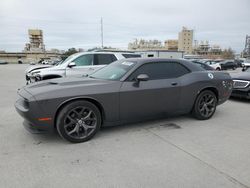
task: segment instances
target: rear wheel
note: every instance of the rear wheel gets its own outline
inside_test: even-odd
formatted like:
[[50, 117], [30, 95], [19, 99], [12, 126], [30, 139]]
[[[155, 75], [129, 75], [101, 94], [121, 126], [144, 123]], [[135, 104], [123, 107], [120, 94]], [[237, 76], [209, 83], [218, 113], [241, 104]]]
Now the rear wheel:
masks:
[[57, 118], [57, 125], [56, 123], [57, 130], [60, 136], [64, 139], [71, 142], [77, 143], [84, 142], [90, 139], [97, 133], [100, 128], [101, 124], [101, 114], [98, 108], [93, 104], [87, 101], [75, 101], [66, 105], [60, 112]]
[[217, 103], [217, 99], [214, 93], [215, 92], [213, 92], [209, 90], [204, 90], [206, 91], [202, 91], [198, 96], [196, 100], [193, 108], [192, 113], [194, 117], [200, 120], [204, 120], [208, 119], [212, 117], [216, 109]]

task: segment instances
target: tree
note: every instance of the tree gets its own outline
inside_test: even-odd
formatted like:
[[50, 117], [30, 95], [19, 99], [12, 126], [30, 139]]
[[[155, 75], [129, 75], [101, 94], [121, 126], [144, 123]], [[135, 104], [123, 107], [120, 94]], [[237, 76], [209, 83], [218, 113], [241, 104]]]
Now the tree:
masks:
[[222, 58], [225, 59], [234, 59], [235, 57], [235, 52], [230, 48], [226, 49], [225, 48], [222, 52]]
[[66, 52], [62, 54], [62, 59], [64, 60], [71, 55], [78, 52], [79, 51], [74, 48], [69, 48]]

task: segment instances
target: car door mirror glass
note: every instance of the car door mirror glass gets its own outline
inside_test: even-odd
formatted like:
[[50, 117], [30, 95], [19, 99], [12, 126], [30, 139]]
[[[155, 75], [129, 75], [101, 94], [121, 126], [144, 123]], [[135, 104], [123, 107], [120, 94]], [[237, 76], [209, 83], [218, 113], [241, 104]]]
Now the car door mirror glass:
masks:
[[70, 62], [68, 65], [69, 68], [75, 67], [76, 65], [76, 63], [74, 62]]

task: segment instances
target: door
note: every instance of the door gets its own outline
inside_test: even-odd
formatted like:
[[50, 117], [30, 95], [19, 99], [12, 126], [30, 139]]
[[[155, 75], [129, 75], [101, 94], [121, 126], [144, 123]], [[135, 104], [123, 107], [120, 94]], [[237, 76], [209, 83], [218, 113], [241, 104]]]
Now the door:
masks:
[[92, 66], [93, 68], [94, 55], [92, 54], [85, 54], [81, 56], [80, 56], [73, 60], [71, 61], [74, 62], [76, 66], [72, 67], [67, 67], [66, 70], [66, 76], [81, 76], [92, 73], [93, 71]]
[[[155, 116], [160, 115], [164, 115], [174, 113], [179, 108], [179, 104], [181, 85], [179, 77], [189, 72], [186, 68], [181, 65], [177, 63], [163, 62], [157, 63], [151, 63], [145, 64], [138, 68], [122, 85], [120, 91], [120, 116], [121, 120], [128, 120], [149, 118]], [[138, 85], [135, 81], [136, 77], [141, 74], [146, 74], [150, 77], [148, 81], [141, 81]]]

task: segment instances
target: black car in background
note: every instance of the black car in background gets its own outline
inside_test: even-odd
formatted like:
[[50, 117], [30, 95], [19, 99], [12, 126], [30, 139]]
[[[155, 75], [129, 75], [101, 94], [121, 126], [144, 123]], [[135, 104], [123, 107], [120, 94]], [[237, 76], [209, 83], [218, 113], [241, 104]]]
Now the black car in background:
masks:
[[232, 74], [231, 75], [233, 79], [233, 90], [231, 96], [236, 97], [244, 98], [249, 99], [250, 99], [250, 69], [248, 69], [244, 71], [244, 72]]
[[242, 67], [243, 65], [241, 64], [245, 61], [240, 59], [235, 59], [235, 63], [236, 63], [238, 67]]
[[1, 60], [0, 61], [0, 65], [4, 65], [9, 63], [8, 62]]
[[117, 61], [106, 66], [87, 77], [82, 77], [76, 78], [72, 77], [46, 80], [31, 84], [22, 88], [18, 92], [18, 98], [15, 104], [17, 111], [25, 120], [25, 126], [34, 131], [52, 131], [56, 129], [62, 138], [72, 142], [83, 142], [89, 140], [97, 133], [101, 126], [110, 126], [164, 117], [174, 114], [186, 114], [190, 113], [196, 118], [200, 120], [205, 120], [211, 118], [216, 110], [217, 105], [224, 103], [231, 96], [232, 86], [232, 81], [231, 77], [228, 73], [216, 71], [205, 71], [200, 67], [191, 62], [177, 59], [141, 58], [134, 59], [125, 59]]
[[238, 64], [233, 60], [227, 60], [220, 62], [221, 68], [222, 70], [226, 70], [230, 69], [235, 70], [238, 66]]

